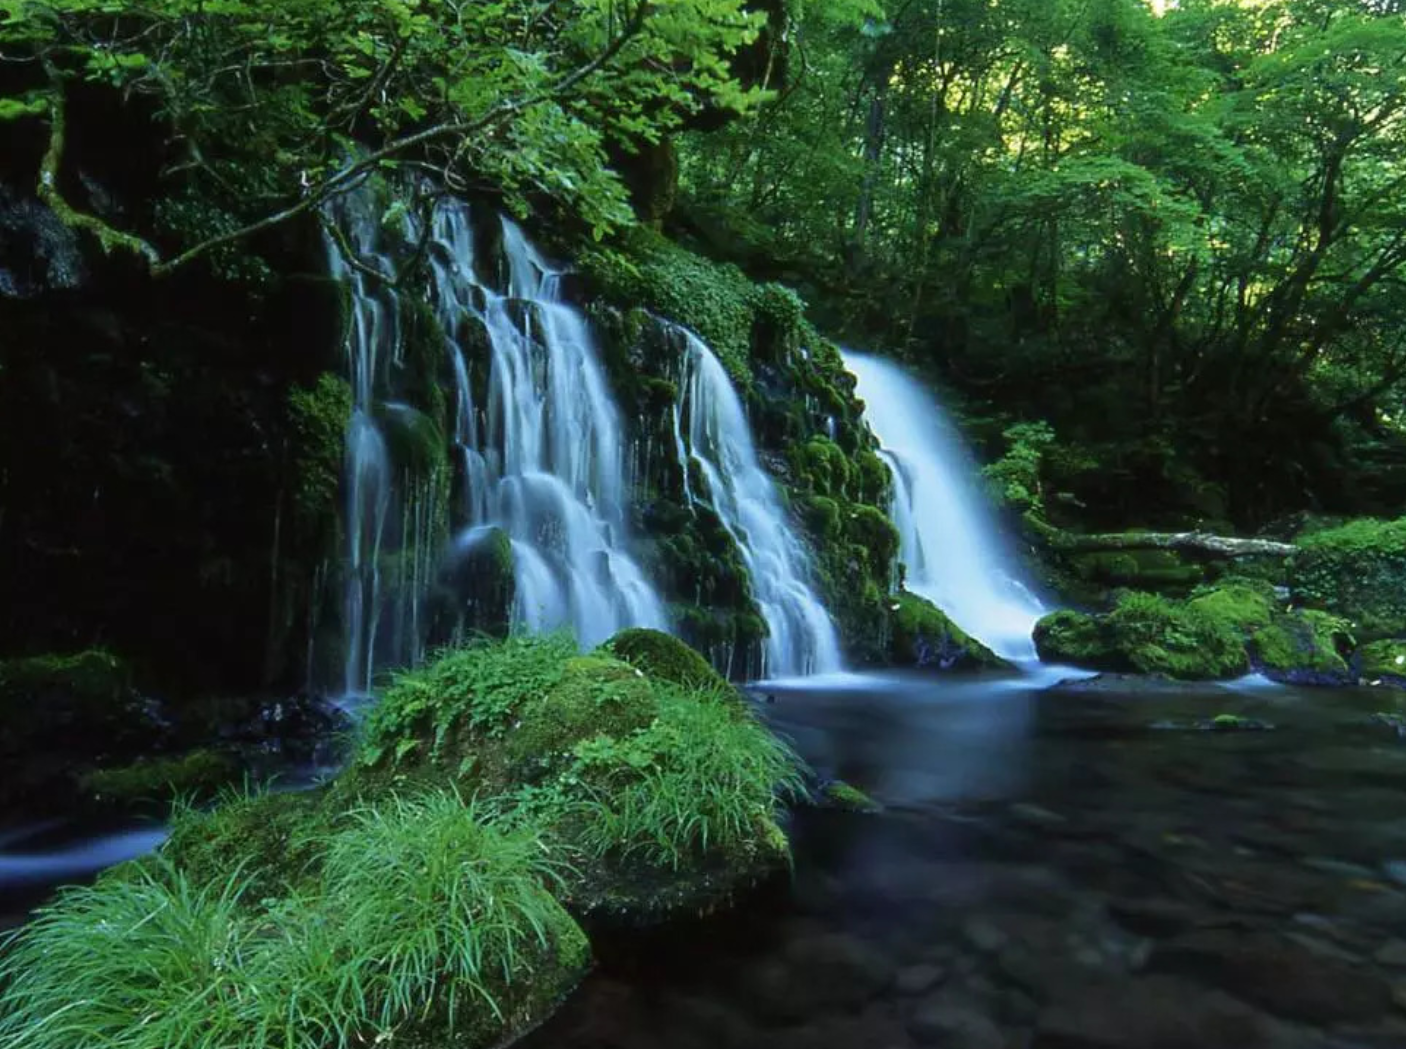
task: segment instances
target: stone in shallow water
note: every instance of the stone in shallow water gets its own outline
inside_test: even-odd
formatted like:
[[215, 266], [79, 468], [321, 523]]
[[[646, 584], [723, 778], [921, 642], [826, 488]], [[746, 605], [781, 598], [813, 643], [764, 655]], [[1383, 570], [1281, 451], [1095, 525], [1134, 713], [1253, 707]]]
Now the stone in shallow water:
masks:
[[1007, 1041], [998, 1026], [979, 1009], [956, 994], [944, 991], [922, 1000], [908, 1021], [908, 1029], [913, 1038], [921, 1044], [939, 1046], [943, 1049], [1004, 1049]]
[[1380, 964], [1392, 967], [1399, 967], [1406, 968], [1406, 941], [1400, 940], [1392, 940], [1383, 945], [1374, 955], [1374, 959]]
[[1076, 987], [1041, 1012], [1029, 1049], [1307, 1049], [1318, 1044], [1313, 1037], [1301, 1034], [1219, 991], [1203, 989], [1171, 977], [1155, 976], [1130, 980], [1091, 983]]
[[931, 964], [918, 964], [900, 970], [895, 981], [895, 986], [898, 993], [911, 996], [925, 993], [943, 981], [947, 975], [947, 970], [943, 966]]
[[1312, 952], [1286, 938], [1269, 933], [1218, 929], [1192, 932], [1157, 947], [1148, 967], [1155, 972], [1187, 977], [1234, 995], [1283, 1017], [1319, 1024], [1369, 1021], [1382, 1015], [1389, 1007], [1388, 989], [1384, 981], [1367, 971]]

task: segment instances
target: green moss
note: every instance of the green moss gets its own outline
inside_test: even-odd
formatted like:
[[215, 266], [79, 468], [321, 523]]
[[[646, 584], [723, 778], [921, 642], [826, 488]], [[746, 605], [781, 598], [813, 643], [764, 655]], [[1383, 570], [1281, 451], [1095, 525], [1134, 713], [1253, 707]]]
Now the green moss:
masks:
[[1040, 620], [1033, 635], [1042, 660], [1098, 670], [1158, 674], [1189, 680], [1225, 678], [1242, 674], [1249, 669], [1244, 633], [1227, 611], [1244, 595], [1227, 597], [1224, 601], [1205, 600], [1198, 606], [1174, 602], [1157, 595], [1126, 591], [1109, 614], [1094, 616], [1071, 611], [1056, 612]]
[[319, 530], [335, 509], [340, 482], [345, 436], [353, 405], [352, 391], [344, 379], [324, 372], [311, 389], [296, 387], [289, 390], [287, 397], [288, 428], [292, 438], [292, 488], [295, 517], [300, 527], [309, 532]]
[[1304, 683], [1339, 683], [1349, 676], [1343, 654], [1353, 645], [1344, 620], [1316, 611], [1284, 612], [1277, 607], [1271, 585], [1255, 580], [1237, 579], [1213, 588], [1203, 588], [1187, 601], [1176, 601], [1157, 595], [1125, 591], [1112, 612], [1101, 616], [1063, 610], [1046, 617], [1036, 627], [1035, 640], [1042, 659], [1102, 670], [1161, 674], [1182, 679], [1222, 678], [1240, 674], [1254, 666], [1272, 677]]
[[1388, 639], [1365, 644], [1355, 653], [1354, 662], [1358, 676], [1369, 681], [1389, 680], [1398, 682], [1406, 680], [1406, 640], [1396, 639]]
[[837, 780], [829, 783], [820, 791], [821, 801], [828, 807], [854, 812], [870, 813], [880, 811], [883, 807], [862, 791], [842, 781]]
[[752, 371], [750, 361], [754, 318], [759, 294], [756, 288], [736, 266], [714, 263], [677, 246], [653, 231], [637, 228], [627, 233], [616, 248], [587, 250], [578, 257], [577, 264], [605, 297], [630, 306], [641, 306], [675, 320], [699, 334], [714, 350], [735, 381], [744, 389], [751, 384]]
[[1306, 535], [1298, 540], [1298, 551], [1289, 559], [1288, 572], [1295, 601], [1344, 617], [1352, 623], [1359, 636], [1369, 640], [1406, 634], [1406, 517], [1391, 521], [1361, 519]]
[[1316, 610], [1301, 610], [1293, 613], [1276, 615], [1271, 624], [1255, 633], [1251, 646], [1256, 663], [1272, 676], [1303, 677], [1310, 676], [1324, 683], [1346, 683], [1349, 677], [1349, 667], [1342, 653], [1350, 652], [1354, 644], [1347, 620]]
[[943, 668], [1004, 667], [1009, 665], [980, 642], [967, 635], [940, 610], [925, 599], [907, 592], [901, 592], [896, 598], [891, 613], [891, 645], [888, 662], [896, 666], [939, 667]]
[[652, 678], [685, 686], [722, 690], [728, 688], [727, 683], [703, 656], [679, 639], [659, 631], [637, 628], [621, 631], [608, 640], [603, 647], [609, 653]]
[[793, 446], [787, 454], [795, 483], [822, 496], [843, 496], [849, 486], [851, 466], [848, 457], [834, 442], [825, 437], [817, 436], [804, 443]]
[[1097, 616], [1072, 610], [1059, 610], [1042, 617], [1035, 626], [1033, 635], [1038, 653], [1042, 661], [1092, 669], [1121, 669], [1126, 662], [1106, 635]]
[[1155, 595], [1129, 592], [1122, 597], [1104, 622], [1119, 652], [1126, 656], [1130, 669], [1140, 673], [1160, 674], [1183, 679], [1212, 679], [1230, 677], [1245, 673], [1249, 668], [1242, 629], [1220, 609], [1180, 605]]
[[211, 798], [221, 789], [236, 781], [240, 773], [239, 763], [227, 754], [212, 749], [199, 749], [177, 757], [144, 759], [123, 767], [95, 769], [80, 777], [79, 788], [84, 794], [107, 803], [127, 805], [151, 801], [164, 802], [179, 798], [201, 800]]
[[887, 514], [875, 507], [862, 504], [850, 504], [846, 531], [849, 538], [864, 550], [875, 578], [882, 579], [886, 577], [891, 563], [898, 553], [900, 541], [899, 533]]
[[798, 502], [798, 506], [809, 529], [824, 542], [834, 542], [839, 540], [842, 534], [842, 513], [839, 503], [827, 496], [819, 495], [803, 496]]
[[1272, 590], [1267, 585], [1248, 582], [1229, 582], [1196, 594], [1187, 604], [1187, 610], [1211, 620], [1246, 637], [1270, 625], [1274, 618], [1275, 608]]
[[[526, 698], [515, 710], [515, 724], [507, 736], [504, 750], [511, 763], [510, 776], [517, 780], [559, 767], [569, 759], [573, 745], [600, 735], [622, 738], [650, 725], [658, 713], [655, 692], [641, 670], [608, 655], [595, 654], [568, 659], [562, 677], [549, 691]], [[494, 786], [507, 787], [508, 782]]]
[[334, 824], [333, 810], [320, 792], [229, 794], [210, 813], [190, 809], [178, 815], [162, 852], [195, 882], [216, 885], [238, 870], [253, 900], [281, 895], [293, 888], [314, 886], [322, 852], [322, 840]]

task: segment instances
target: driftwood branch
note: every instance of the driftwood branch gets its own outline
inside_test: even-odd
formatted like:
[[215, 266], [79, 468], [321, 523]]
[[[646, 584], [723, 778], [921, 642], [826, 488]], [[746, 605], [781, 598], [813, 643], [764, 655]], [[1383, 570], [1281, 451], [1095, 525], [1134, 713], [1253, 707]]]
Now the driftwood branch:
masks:
[[1052, 545], [1061, 550], [1069, 552], [1096, 552], [1157, 549], [1182, 550], [1207, 556], [1233, 559], [1254, 556], [1269, 556], [1284, 557], [1296, 553], [1297, 547], [1293, 544], [1261, 539], [1230, 537], [1204, 532], [1195, 531], [1178, 533], [1116, 533], [1083, 535], [1060, 533], [1052, 537]]

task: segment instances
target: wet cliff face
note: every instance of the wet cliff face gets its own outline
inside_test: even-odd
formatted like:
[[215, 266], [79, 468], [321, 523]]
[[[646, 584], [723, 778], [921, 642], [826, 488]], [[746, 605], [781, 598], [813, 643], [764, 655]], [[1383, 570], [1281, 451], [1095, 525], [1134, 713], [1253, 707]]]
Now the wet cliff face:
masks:
[[810, 556], [812, 583], [836, 624], [847, 661], [863, 664], [885, 661], [890, 641], [890, 594], [898, 537], [887, 515], [890, 478], [861, 419], [862, 407], [836, 348], [806, 323], [802, 301], [780, 285], [754, 285], [733, 267], [711, 263], [643, 230], [607, 250], [589, 249], [581, 254], [581, 299], [590, 304], [624, 416], [633, 421], [639, 515], [653, 541], [653, 568], [684, 637], [725, 664], [728, 645], [743, 666], [767, 630], [750, 601], [747, 574], [735, 542], [704, 507], [685, 506], [683, 469], [673, 443], [673, 412], [678, 402], [684, 345], [657, 316], [670, 318], [703, 336], [726, 367], [745, 404], [759, 458], [780, 489], [790, 525], [798, 530]]
[[[135, 258], [111, 255], [62, 224], [30, 191], [45, 128], [24, 120], [7, 127], [0, 185], [0, 408], [7, 425], [0, 457], [0, 625], [6, 656], [107, 645], [130, 661], [140, 683], [166, 693], [337, 687], [337, 662], [348, 631], [344, 601], [348, 477], [344, 449], [354, 401], [343, 344], [352, 293], [328, 278], [327, 248], [316, 223], [290, 224], [240, 251], [157, 280]], [[630, 447], [628, 526], [640, 537], [641, 567], [664, 597], [672, 626], [739, 677], [757, 671], [767, 632], [740, 540], [709, 507], [705, 480], [675, 445], [687, 354], [671, 317], [707, 339], [744, 405], [762, 468], [777, 483], [783, 516], [801, 532], [810, 582], [837, 622], [848, 659], [879, 659], [887, 647], [887, 600], [895, 542], [883, 512], [888, 485], [837, 352], [805, 323], [801, 302], [780, 286], [761, 286], [655, 238], [605, 260], [623, 261], [632, 279], [613, 279], [597, 251], [566, 284], [590, 318]], [[429, 272], [412, 269], [397, 294], [404, 328], [395, 379], [366, 409], [385, 429], [397, 484], [427, 471], [444, 479], [450, 508], [465, 502], [471, 479], [451, 452], [456, 374], [443, 348], [460, 345], [475, 404], [481, 400], [492, 348], [471, 329], [446, 332]], [[172, 249], [177, 241], [161, 167], [169, 158], [149, 116], [78, 97], [70, 101], [70, 147], [62, 174], [64, 194], [76, 206]], [[512, 559], [497, 542], [481, 557], [421, 571], [421, 641], [432, 646], [476, 630], [502, 632], [513, 608]], [[474, 254], [485, 271], [502, 270], [503, 247], [482, 222]], [[439, 547], [457, 525], [453, 510], [433, 531]], [[398, 561], [380, 556], [373, 569], [394, 577]], [[409, 414], [425, 427], [395, 427]]]
[[[0, 127], [0, 398], [0, 632], [7, 655], [108, 644], [133, 660], [141, 679], [171, 690], [249, 689], [298, 683], [312, 569], [332, 520], [298, 520], [299, 472], [328, 455], [295, 392], [316, 390], [319, 373], [331, 367], [339, 323], [337, 295], [323, 278], [306, 229], [289, 228], [259, 248], [269, 262], [263, 280], [235, 282], [200, 268], [156, 282], [136, 259], [103, 255], [96, 244], [64, 227], [31, 193], [34, 163], [44, 129], [36, 121]], [[163, 153], [146, 120], [112, 106], [75, 98], [70, 107], [70, 148], [63, 174], [66, 194], [76, 205], [141, 229], [152, 213]]]

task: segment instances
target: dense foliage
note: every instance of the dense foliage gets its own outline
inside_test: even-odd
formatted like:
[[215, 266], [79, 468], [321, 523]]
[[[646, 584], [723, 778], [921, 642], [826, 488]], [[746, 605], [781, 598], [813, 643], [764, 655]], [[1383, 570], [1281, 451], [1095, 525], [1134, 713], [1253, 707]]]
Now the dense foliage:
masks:
[[[992, 438], [1011, 420], [1047, 421], [1072, 453], [1049, 458], [1044, 480], [1083, 500], [1060, 509], [1102, 520], [1172, 517], [1252, 525], [1308, 501], [1356, 513], [1401, 498], [1406, 457], [1399, 424], [1406, 367], [1401, 277], [1406, 251], [1402, 156], [1406, 156], [1406, 28], [1400, 4], [1368, 0], [1185, 0], [1175, 7], [1134, 0], [888, 0], [863, 27], [827, 22], [812, 6], [797, 27], [805, 57], [784, 95], [758, 118], [685, 141], [681, 162], [686, 199], [676, 226], [762, 275], [797, 281], [852, 336], [929, 361], [975, 399], [997, 403]], [[1037, 494], [1023, 477], [1002, 476], [1002, 485], [1023, 505]]]
[[[560, 199], [598, 232], [631, 218], [622, 182], [606, 163], [607, 147], [628, 151], [650, 143], [702, 107], [745, 112], [764, 94], [759, 87], [743, 88], [731, 72], [729, 58], [757, 40], [766, 16], [745, 10], [742, 0], [575, 0], [569, 3], [419, 3], [412, 0], [297, 0], [274, 4], [231, 0], [6, 0], [0, 6], [0, 52], [9, 61], [0, 85], [0, 122], [47, 117], [51, 141], [37, 176], [40, 194], [68, 223], [98, 234], [105, 248], [143, 253], [160, 273], [306, 211], [384, 167], [419, 167], [451, 188], [490, 187], [520, 209], [531, 193]], [[66, 96], [75, 81], [107, 85], [146, 106], [165, 132], [167, 191], [157, 205], [158, 243], [69, 207], [60, 194]]]

